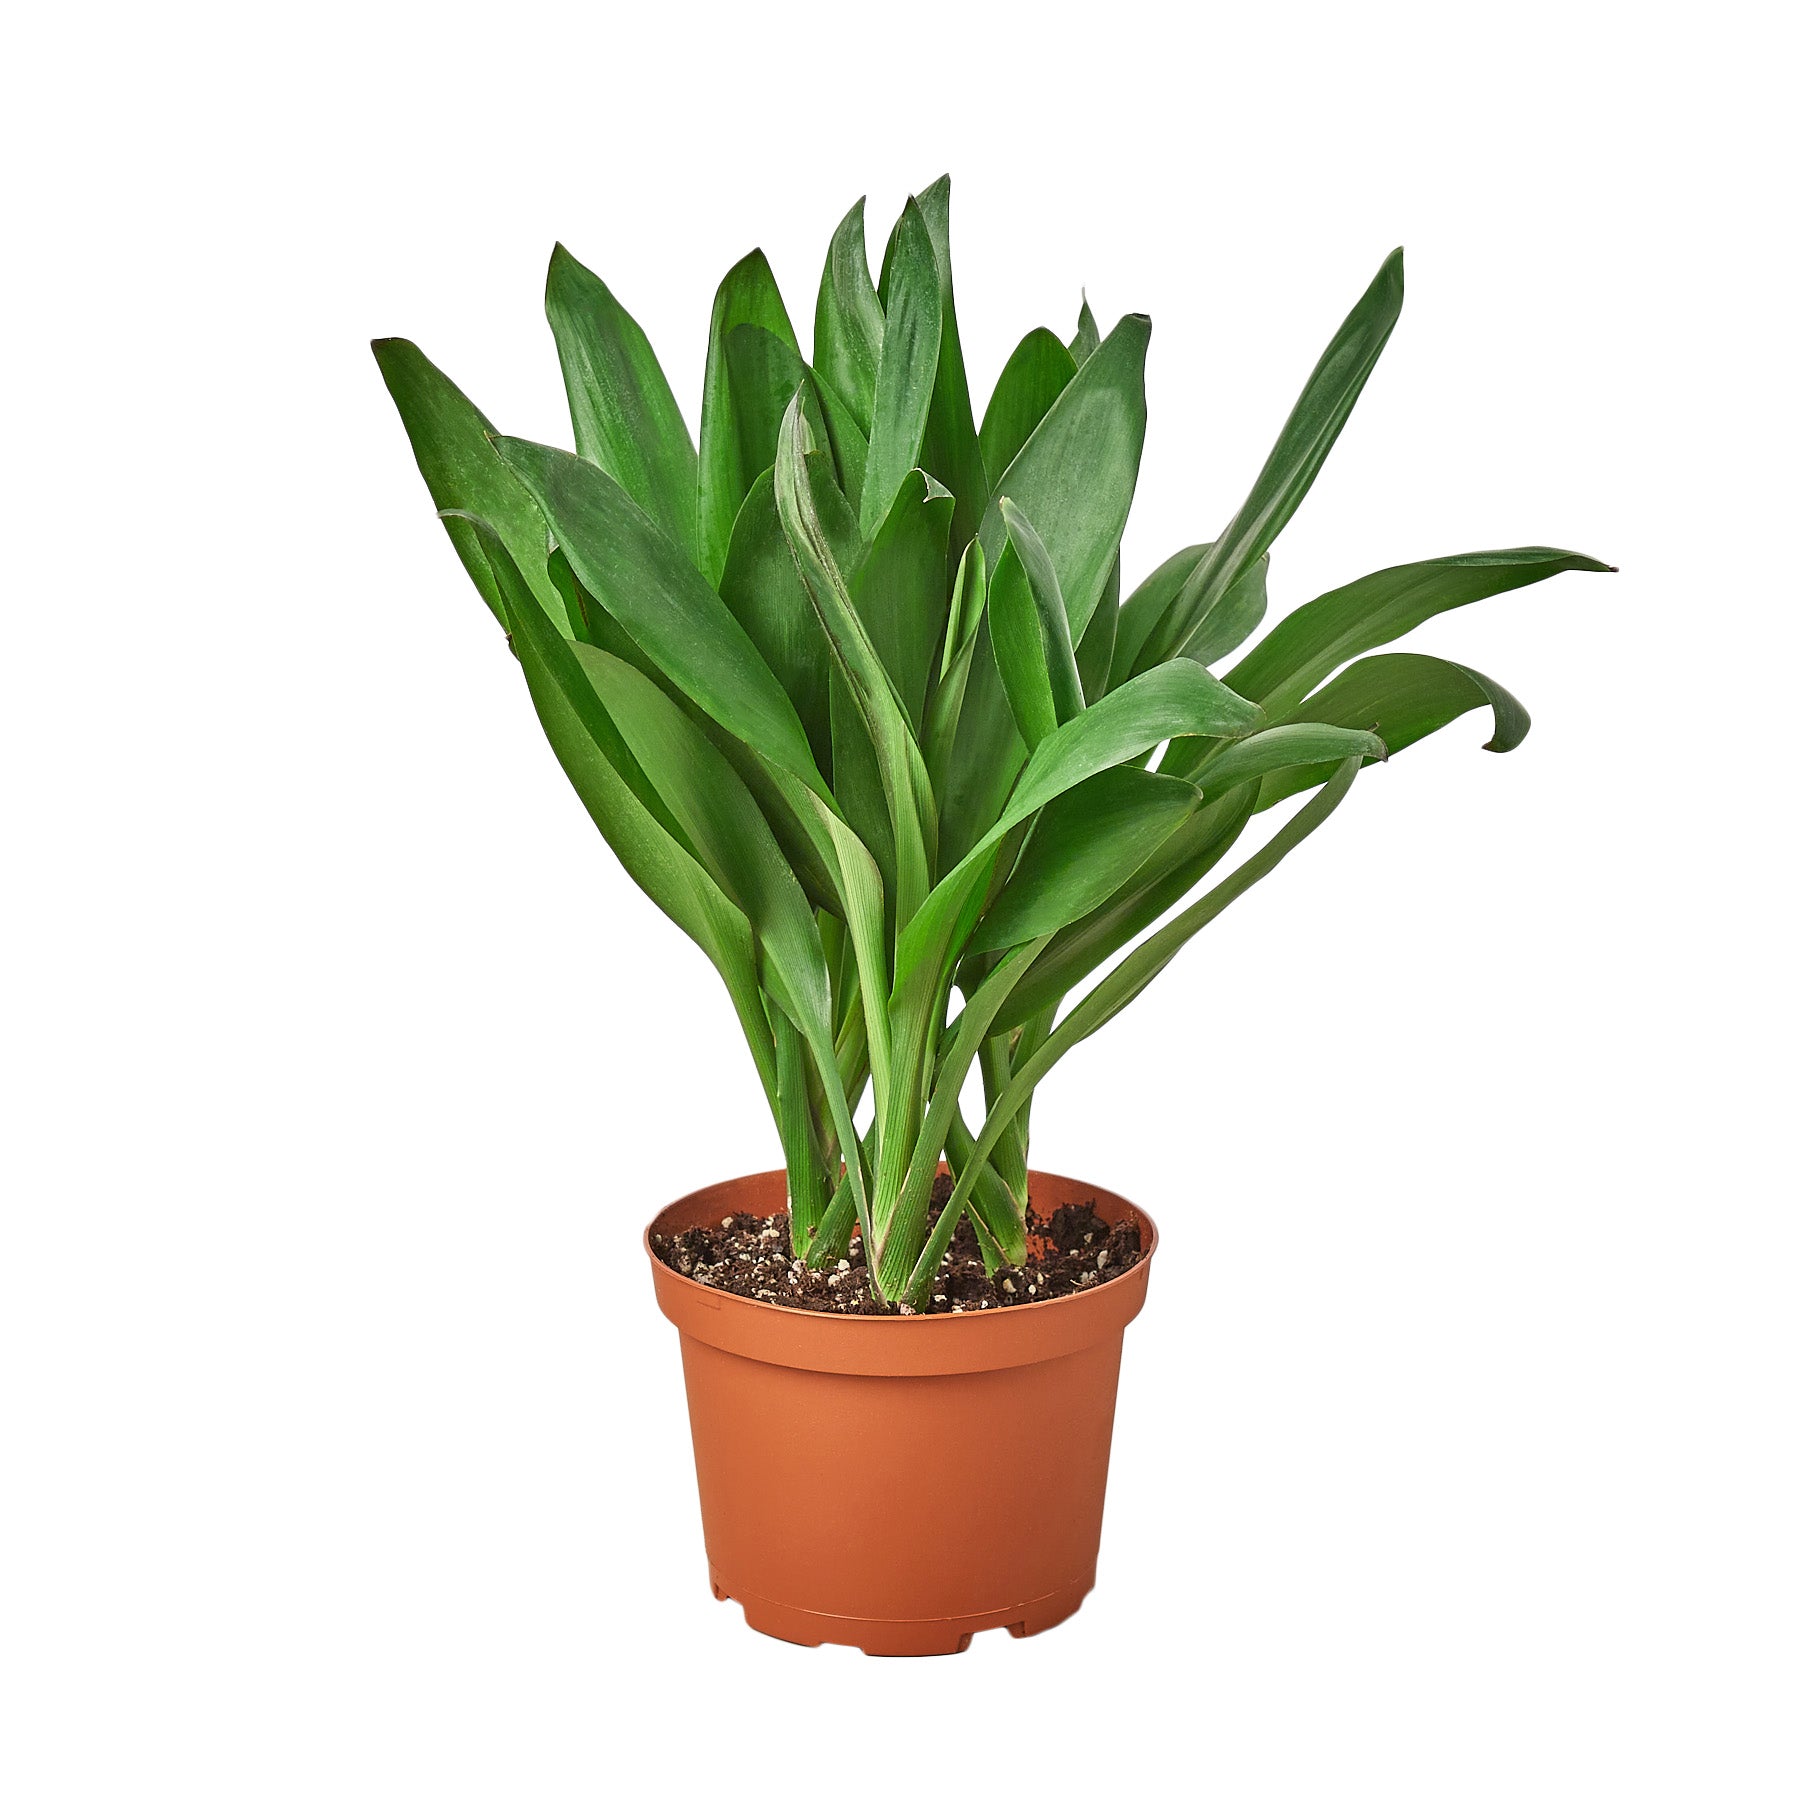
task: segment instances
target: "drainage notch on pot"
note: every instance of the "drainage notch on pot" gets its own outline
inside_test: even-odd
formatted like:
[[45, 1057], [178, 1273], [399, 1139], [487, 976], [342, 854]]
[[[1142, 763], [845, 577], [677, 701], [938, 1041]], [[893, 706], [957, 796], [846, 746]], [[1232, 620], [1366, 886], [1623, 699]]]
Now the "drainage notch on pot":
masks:
[[1040, 1212], [1089, 1203], [1108, 1225], [1136, 1224], [1143, 1255], [1123, 1276], [1056, 1300], [949, 1316], [869, 1317], [802, 1311], [718, 1291], [673, 1270], [650, 1251], [651, 1236], [673, 1236], [732, 1214], [775, 1212], [785, 1203], [786, 1175], [773, 1171], [709, 1186], [664, 1209], [644, 1233], [659, 1305], [680, 1335], [706, 1547], [714, 1596], [739, 1601], [752, 1628], [798, 1644], [846, 1643], [878, 1655], [954, 1654], [992, 1626], [1026, 1637], [1069, 1618], [1093, 1586], [1124, 1328], [1143, 1306], [1157, 1233], [1149, 1217], [1117, 1195], [1062, 1176], [1032, 1172], [1029, 1189]]

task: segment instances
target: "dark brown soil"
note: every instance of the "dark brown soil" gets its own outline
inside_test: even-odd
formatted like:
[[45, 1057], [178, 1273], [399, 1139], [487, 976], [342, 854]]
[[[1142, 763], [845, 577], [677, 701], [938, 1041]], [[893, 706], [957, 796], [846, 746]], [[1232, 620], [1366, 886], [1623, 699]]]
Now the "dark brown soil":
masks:
[[[1110, 1228], [1087, 1204], [1062, 1206], [1047, 1220], [1027, 1206], [1029, 1258], [1021, 1267], [1005, 1266], [988, 1276], [974, 1231], [966, 1216], [959, 1224], [924, 1305], [899, 1310], [934, 1316], [1056, 1299], [1111, 1280], [1134, 1265], [1142, 1255], [1139, 1228], [1128, 1220]], [[765, 1217], [743, 1212], [674, 1236], [651, 1235], [652, 1250], [667, 1266], [701, 1283], [743, 1297], [803, 1310], [868, 1315], [886, 1311], [872, 1293], [860, 1236], [854, 1238], [846, 1257], [830, 1268], [808, 1268], [789, 1259], [788, 1214], [779, 1212]], [[939, 1176], [932, 1192], [931, 1217], [936, 1219], [952, 1187], [948, 1176]]]

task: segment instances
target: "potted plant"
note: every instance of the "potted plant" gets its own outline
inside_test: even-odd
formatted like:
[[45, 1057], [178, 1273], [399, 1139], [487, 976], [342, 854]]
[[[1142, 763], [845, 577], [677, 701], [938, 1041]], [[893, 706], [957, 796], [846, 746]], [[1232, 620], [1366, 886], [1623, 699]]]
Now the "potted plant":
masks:
[[[1263, 634], [1268, 553], [1342, 428], [1400, 313], [1402, 257], [1390, 256], [1327, 348], [1241, 508], [1214, 540], [1178, 550], [1121, 598], [1120, 544], [1143, 449], [1148, 318], [1130, 314], [1103, 337], [1085, 303], [1072, 341], [1033, 329], [1009, 357], [977, 426], [956, 325], [944, 179], [908, 200], [872, 281], [859, 201], [833, 236], [818, 291], [810, 363], [760, 251], [729, 271], [714, 301], [697, 450], [644, 333], [600, 279], [557, 248], [546, 296], [573, 417], [574, 454], [504, 436], [408, 341], [378, 340], [374, 350], [452, 544], [512, 646], [543, 728], [578, 795], [632, 876], [710, 957], [724, 980], [775, 1123], [785, 1166], [677, 1200], [646, 1231], [659, 1304], [680, 1329], [713, 1588], [774, 1635], [900, 1654], [955, 1650], [991, 1624], [1023, 1634], [1060, 1622], [1092, 1586], [1123, 1328], [1142, 1305], [1156, 1233], [1147, 1215], [1115, 1194], [1029, 1169], [1029, 1130], [1037, 1087], [1064, 1055], [1125, 1007], [1200, 930], [1331, 816], [1362, 771], [1480, 705], [1493, 711], [1492, 751], [1514, 749], [1530, 723], [1518, 701], [1483, 673], [1429, 656], [1376, 652], [1434, 614], [1600, 561], [1537, 546], [1447, 557], [1375, 572], [1300, 606]], [[984, 1110], [962, 1110], [978, 1070]], [[1189, 898], [1246, 841], [1256, 846]]]

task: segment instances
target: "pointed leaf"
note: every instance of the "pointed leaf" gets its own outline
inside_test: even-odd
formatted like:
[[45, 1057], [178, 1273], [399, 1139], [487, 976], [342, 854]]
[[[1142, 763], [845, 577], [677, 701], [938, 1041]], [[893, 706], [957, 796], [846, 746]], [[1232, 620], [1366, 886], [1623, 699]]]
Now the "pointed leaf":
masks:
[[949, 605], [948, 549], [954, 499], [916, 468], [905, 476], [891, 506], [849, 578], [849, 591], [871, 640], [894, 685], [916, 737], [922, 734], [926, 698], [942, 645]]
[[1079, 314], [1077, 331], [1067, 346], [1069, 354], [1078, 366], [1086, 362], [1098, 347], [1101, 339], [1097, 324], [1084, 291]]
[[927, 224], [915, 200], [909, 200], [896, 233], [887, 277], [890, 287], [859, 516], [865, 536], [870, 535], [886, 516], [906, 474], [918, 465], [936, 376], [942, 328], [942, 308], [937, 264]]
[[939, 275], [942, 324], [937, 368], [920, 463], [956, 497], [950, 539], [950, 556], [957, 559], [978, 530], [988, 502], [989, 475], [977, 435], [956, 314], [949, 234], [950, 179], [945, 174], [918, 194], [918, 204], [930, 234]]
[[697, 461], [693, 442], [663, 372], [643, 331], [601, 280], [558, 244], [553, 251], [546, 287], [545, 308], [556, 340], [579, 453], [606, 470], [664, 531], [693, 557], [697, 550]]
[[574, 648], [562, 638], [500, 546], [494, 564], [503, 588], [513, 642], [547, 739], [588, 812], [630, 876], [671, 919], [704, 950], [723, 976], [772, 1105], [776, 1095], [774, 1049], [756, 975], [752, 935], [747, 919], [677, 837], [665, 805], [653, 813], [635, 791], [645, 776], [579, 664]]
[[884, 316], [868, 268], [864, 227], [865, 199], [859, 199], [835, 231], [822, 274], [815, 312], [814, 363], [818, 372], [844, 401], [860, 429], [865, 445], [873, 413], [876, 379], [884, 330]]
[[741, 624], [683, 553], [602, 470], [574, 456], [523, 440], [502, 438], [496, 444], [504, 461], [537, 500], [581, 584], [680, 689], [730, 733], [817, 792], [824, 789], [803, 726], [791, 700]]
[[1183, 648], [1210, 607], [1268, 550], [1305, 495], [1349, 416], [1398, 319], [1403, 299], [1402, 252], [1392, 252], [1321, 358], [1242, 507], [1187, 580], [1174, 605], [1145, 642], [1133, 667], [1148, 667]]
[[1286, 617], [1232, 669], [1226, 679], [1234, 689], [1264, 704], [1272, 718], [1281, 718], [1346, 660], [1398, 638], [1434, 615], [1571, 570], [1610, 572], [1608, 565], [1585, 556], [1553, 548], [1528, 547], [1442, 558], [1383, 570], [1315, 599]]
[[1004, 473], [1076, 373], [1076, 363], [1070, 352], [1053, 333], [1041, 327], [1029, 332], [1014, 350], [1003, 369], [981, 423], [979, 441], [983, 464], [994, 478]]
[[876, 758], [895, 843], [894, 901], [902, 920], [920, 901], [930, 881], [926, 841], [930, 794], [921, 790], [923, 771], [901, 701], [852, 600], [845, 577], [822, 520], [818, 498], [805, 454], [806, 423], [796, 400], [783, 422], [774, 475], [778, 511], [790, 546], [837, 665], [854, 698]]
[[1090, 704], [1108, 691], [1121, 609], [1119, 601], [1120, 583], [1119, 565], [1116, 558], [1111, 575], [1076, 649], [1076, 664], [1085, 701]]
[[1072, 638], [1080, 637], [1108, 580], [1135, 490], [1145, 428], [1144, 363], [1151, 330], [1148, 318], [1128, 314], [1079, 370], [1007, 469], [997, 480], [980, 536], [991, 566], [1006, 534], [998, 500], [1009, 497], [1036, 524], [1057, 574]]
[[447, 516], [442, 521], [460, 560], [483, 598], [505, 628], [508, 624], [498, 585], [473, 525], [462, 513], [489, 520], [543, 610], [565, 636], [570, 632], [570, 618], [546, 570], [548, 534], [543, 516], [529, 494], [501, 462], [493, 447], [489, 422], [465, 395], [407, 339], [382, 339], [371, 345], [381, 373], [399, 412], [435, 508]]
[[994, 656], [1020, 736], [1030, 749], [1057, 726], [1078, 714], [1085, 704], [1057, 576], [1043, 542], [1021, 509], [1004, 497], [999, 503], [1008, 537], [989, 590], [988, 611]]
[[715, 295], [705, 374], [698, 460], [698, 525], [702, 574], [715, 583], [723, 567], [736, 514], [757, 475], [772, 464], [775, 433], [779, 426], [780, 408], [771, 419], [754, 404], [759, 397], [753, 390], [748, 413], [736, 394], [726, 351], [727, 340], [738, 326], [751, 325], [769, 332], [798, 356], [797, 339], [766, 259], [760, 250], [754, 250], [727, 273]]
[[830, 655], [808, 595], [796, 569], [776, 510], [772, 469], [758, 477], [738, 513], [718, 591], [794, 704], [820, 769], [830, 767], [829, 679]]

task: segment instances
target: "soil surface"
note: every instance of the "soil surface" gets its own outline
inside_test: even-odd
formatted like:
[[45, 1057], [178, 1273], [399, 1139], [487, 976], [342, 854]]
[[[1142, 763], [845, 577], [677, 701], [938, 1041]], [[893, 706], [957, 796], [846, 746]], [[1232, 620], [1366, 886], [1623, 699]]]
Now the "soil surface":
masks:
[[[1110, 1228], [1090, 1204], [1068, 1205], [1046, 1219], [1027, 1205], [1028, 1259], [1022, 1267], [1003, 1266], [989, 1277], [974, 1230], [966, 1217], [959, 1223], [927, 1297], [918, 1308], [901, 1306], [899, 1312], [936, 1316], [1052, 1300], [1116, 1278], [1142, 1258], [1139, 1227], [1128, 1220]], [[835, 1267], [809, 1268], [789, 1258], [789, 1216], [783, 1211], [766, 1216], [743, 1212], [673, 1236], [652, 1234], [651, 1249], [667, 1266], [701, 1283], [743, 1297], [796, 1309], [869, 1316], [887, 1310], [873, 1293], [859, 1234]], [[935, 1221], [952, 1188], [949, 1176], [939, 1175], [932, 1191], [931, 1218]]]

